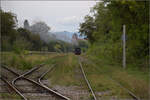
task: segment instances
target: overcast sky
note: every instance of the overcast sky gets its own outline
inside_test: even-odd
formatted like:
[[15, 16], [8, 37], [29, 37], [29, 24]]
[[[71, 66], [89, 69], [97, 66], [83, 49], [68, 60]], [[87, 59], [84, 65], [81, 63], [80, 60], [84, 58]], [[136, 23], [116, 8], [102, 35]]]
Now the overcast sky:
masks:
[[95, 5], [97, 1], [1, 1], [1, 6], [4, 11], [10, 11], [16, 14], [19, 22], [18, 23], [19, 26], [23, 26], [23, 23], [26, 18], [28, 20], [30, 25], [36, 22], [37, 21], [42, 21], [46, 22], [47, 25], [51, 27], [51, 31], [68, 31], [73, 32], [78, 31], [80, 21], [81, 22], [82, 22], [85, 15], [89, 14], [90, 10], [90, 8], [94, 6]]

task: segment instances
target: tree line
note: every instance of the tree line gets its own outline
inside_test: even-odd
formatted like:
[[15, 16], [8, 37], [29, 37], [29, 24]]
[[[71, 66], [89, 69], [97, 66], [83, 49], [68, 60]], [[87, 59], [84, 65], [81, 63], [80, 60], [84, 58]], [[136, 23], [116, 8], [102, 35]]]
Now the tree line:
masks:
[[89, 15], [85, 16], [84, 21], [84, 22], [80, 24], [80, 29], [78, 30], [82, 33], [79, 35], [85, 35], [91, 44], [90, 48], [88, 52], [89, 53], [93, 55], [97, 56], [101, 58], [107, 58], [107, 60], [118, 62], [120, 63], [122, 60], [122, 37], [123, 25], [126, 25], [126, 36], [127, 34], [126, 43], [127, 44], [126, 49], [127, 63], [133, 63], [131, 64], [137, 63], [141, 65], [142, 66], [148, 65], [149, 40], [148, 34], [149, 32], [149, 1], [145, 0], [141, 1], [135, 0], [102, 0], [102, 1], [96, 4], [91, 10]]
[[[49, 31], [50, 27], [47, 26], [46, 23], [42, 22], [37, 22], [36, 24], [32, 25], [30, 30], [26, 29], [27, 28], [18, 27], [17, 22], [17, 15], [13, 13], [9, 12], [4, 12], [1, 8], [0, 12], [1, 16], [1, 51], [14, 51], [17, 53], [19, 53], [27, 50], [34, 51], [41, 51], [58, 52], [71, 52], [74, 50], [75, 46], [70, 43], [63, 41], [54, 39], [48, 36], [47, 32]], [[86, 43], [83, 41], [79, 41], [79, 46], [84, 48], [85, 50], [87, 47], [87, 43]]]

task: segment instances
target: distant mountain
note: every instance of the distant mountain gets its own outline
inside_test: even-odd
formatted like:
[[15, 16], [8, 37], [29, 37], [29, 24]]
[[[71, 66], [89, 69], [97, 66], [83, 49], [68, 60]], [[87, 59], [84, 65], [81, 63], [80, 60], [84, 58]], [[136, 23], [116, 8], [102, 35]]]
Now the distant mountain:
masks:
[[61, 40], [66, 42], [70, 42], [71, 44], [72, 40], [72, 37], [74, 33], [76, 33], [78, 36], [78, 38], [83, 39], [84, 37], [85, 36], [80, 37], [79, 35], [81, 34], [79, 32], [72, 32], [64, 31], [60, 31], [58, 32], [48, 32], [49, 36], [55, 40]]
[[83, 37], [79, 37], [79, 33], [77, 32], [70, 32], [66, 31], [54, 32], [49, 32], [49, 28], [46, 23], [42, 22], [38, 22], [32, 25], [29, 25], [28, 21], [26, 19], [24, 23], [24, 28], [31, 31], [31, 32], [35, 34], [39, 34], [42, 40], [44, 40], [46, 42], [54, 41], [61, 40], [66, 42], [70, 42], [71, 44], [72, 40], [72, 37], [74, 33], [76, 33], [78, 37], [78, 38], [82, 38]]
[[72, 35], [75, 33], [66, 31], [62, 31], [60, 32], [49, 32], [49, 35], [52, 36], [52, 35], [55, 36], [56, 39], [68, 42], [71, 42], [72, 36]]

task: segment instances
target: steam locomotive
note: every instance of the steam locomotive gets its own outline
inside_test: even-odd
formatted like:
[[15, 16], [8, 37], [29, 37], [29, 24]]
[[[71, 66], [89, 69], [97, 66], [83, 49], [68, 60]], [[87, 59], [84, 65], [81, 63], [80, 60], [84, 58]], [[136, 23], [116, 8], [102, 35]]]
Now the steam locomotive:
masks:
[[75, 48], [74, 53], [76, 55], [80, 55], [81, 53], [81, 48]]

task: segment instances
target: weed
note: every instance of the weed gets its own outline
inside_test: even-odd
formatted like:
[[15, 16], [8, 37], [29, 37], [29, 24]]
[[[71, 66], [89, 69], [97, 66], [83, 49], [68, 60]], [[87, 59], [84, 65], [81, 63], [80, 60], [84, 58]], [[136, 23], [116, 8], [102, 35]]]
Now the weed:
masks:
[[[147, 73], [143, 73], [139, 70], [134, 68], [134, 69], [132, 68], [124, 70], [119, 64], [115, 64], [113, 65], [107, 62], [102, 60], [102, 59], [100, 60], [96, 58], [92, 57], [88, 57], [88, 58], [89, 59], [85, 58], [84, 63], [84, 68], [86, 71], [88, 75], [89, 80], [91, 80], [92, 84], [96, 90], [105, 90], [105, 89], [107, 86], [109, 90], [113, 90], [112, 93], [114, 94], [118, 94], [118, 96], [124, 97], [128, 97], [127, 91], [125, 94], [125, 90], [122, 90], [118, 88], [121, 86], [116, 87], [115, 82], [111, 81], [111, 78], [119, 83], [126, 88], [131, 91], [136, 95], [142, 99], [148, 99], [148, 89], [149, 85], [147, 84], [150, 83], [146, 80], [148, 80], [148, 75]], [[92, 66], [92, 69], [89, 67]], [[105, 81], [108, 80], [110, 81]], [[90, 71], [92, 72], [89, 72]], [[100, 87], [101, 86], [103, 87]]]

